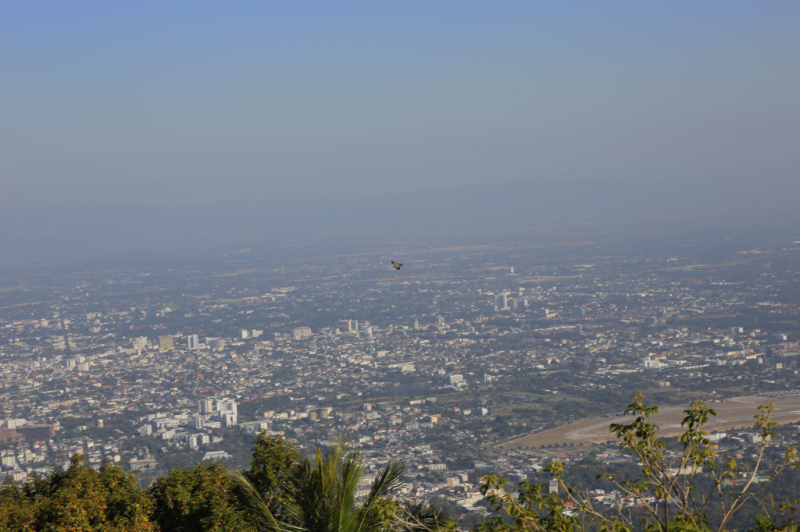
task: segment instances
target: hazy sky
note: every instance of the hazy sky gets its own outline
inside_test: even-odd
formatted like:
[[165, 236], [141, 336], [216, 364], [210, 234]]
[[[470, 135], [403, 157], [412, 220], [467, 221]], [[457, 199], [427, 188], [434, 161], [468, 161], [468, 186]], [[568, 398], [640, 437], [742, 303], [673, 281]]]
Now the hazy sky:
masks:
[[678, 176], [755, 176], [765, 173], [800, 173], [800, 3], [794, 1], [544, 2], [394, 1], [346, 2], [144, 2], [6, 2], [0, 12], [0, 207], [88, 200], [165, 204], [208, 201], [217, 198], [264, 197], [312, 188], [321, 191], [399, 191], [516, 179], [645, 179]]

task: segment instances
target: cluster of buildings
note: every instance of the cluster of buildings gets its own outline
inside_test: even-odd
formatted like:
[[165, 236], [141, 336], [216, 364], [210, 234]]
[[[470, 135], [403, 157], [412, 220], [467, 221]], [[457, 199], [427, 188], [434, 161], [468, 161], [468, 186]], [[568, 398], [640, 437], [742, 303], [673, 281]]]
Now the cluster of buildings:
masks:
[[[320, 267], [273, 269], [259, 277], [187, 270], [180, 278], [194, 288], [179, 287], [174, 275], [127, 271], [77, 283], [72, 279], [36, 297], [45, 301], [36, 312], [11, 311], [0, 314], [0, 407], [6, 420], [0, 428], [1, 469], [14, 478], [65, 463], [76, 452], [85, 453], [95, 465], [106, 458], [139, 472], [161, 471], [176, 460], [226, 459], [234, 467], [246, 465], [247, 443], [238, 455], [231, 446], [247, 434], [266, 430], [294, 441], [306, 452], [344, 432], [363, 452], [371, 471], [396, 458], [404, 459], [413, 475], [407, 487], [410, 496], [445, 496], [468, 508], [480, 501], [477, 477], [498, 470], [517, 480], [531, 477], [544, 456], [503, 454], [494, 445], [520, 434], [531, 434], [587, 416], [620, 410], [617, 397], [641, 387], [705, 391], [712, 388], [743, 394], [796, 387], [797, 335], [775, 328], [767, 318], [797, 315], [798, 304], [775, 296], [782, 278], [760, 275], [748, 281], [728, 282], [722, 274], [673, 273], [677, 263], [665, 261], [659, 274], [650, 265], [638, 271], [605, 265], [562, 264], [513, 268], [476, 265], [454, 273], [451, 263], [439, 259], [409, 264], [391, 279], [367, 269], [320, 273]], [[601, 390], [612, 392], [608, 404], [596, 398]], [[754, 312], [759, 316], [759, 327], [750, 326]]]

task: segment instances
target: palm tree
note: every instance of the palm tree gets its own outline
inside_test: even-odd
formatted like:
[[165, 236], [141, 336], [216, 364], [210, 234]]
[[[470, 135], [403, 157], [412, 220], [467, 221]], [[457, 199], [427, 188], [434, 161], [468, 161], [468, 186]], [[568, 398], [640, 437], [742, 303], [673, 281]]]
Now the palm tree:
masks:
[[325, 451], [317, 448], [314, 462], [304, 459], [297, 464], [292, 484], [278, 516], [271, 512], [263, 497], [247, 478], [239, 473], [234, 473], [243, 487], [256, 519], [263, 528], [271, 532], [441, 532], [454, 529], [454, 523], [440, 511], [436, 511], [424, 502], [395, 502], [390, 498], [401, 486], [406, 466], [401, 462], [391, 462], [377, 474], [369, 492], [361, 505], [356, 502], [356, 493], [364, 471], [363, 461], [359, 452], [351, 449], [347, 441], [341, 438]]

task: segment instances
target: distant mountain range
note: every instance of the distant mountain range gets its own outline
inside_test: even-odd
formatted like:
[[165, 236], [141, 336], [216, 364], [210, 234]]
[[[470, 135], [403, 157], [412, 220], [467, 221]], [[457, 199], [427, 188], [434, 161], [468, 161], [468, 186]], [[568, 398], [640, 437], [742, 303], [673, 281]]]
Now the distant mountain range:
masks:
[[171, 207], [93, 203], [56, 205], [44, 208], [7, 210], [0, 213], [0, 246], [5, 257], [141, 249], [184, 243], [189, 245], [229, 238], [255, 236], [270, 239], [295, 239], [363, 233], [400, 238], [431, 232], [503, 230], [521, 226], [544, 226], [566, 223], [584, 225], [611, 222], [634, 223], [678, 221], [699, 223], [747, 218], [757, 220], [800, 220], [800, 179], [772, 179], [761, 180], [683, 179], [627, 182], [545, 182], [518, 180], [498, 184], [442, 188], [394, 194], [309, 194]]

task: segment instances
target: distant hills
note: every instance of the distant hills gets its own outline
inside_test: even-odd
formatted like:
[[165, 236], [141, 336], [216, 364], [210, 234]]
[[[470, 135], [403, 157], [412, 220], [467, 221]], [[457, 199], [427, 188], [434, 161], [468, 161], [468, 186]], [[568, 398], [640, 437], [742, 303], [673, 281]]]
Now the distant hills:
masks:
[[747, 219], [769, 221], [800, 219], [800, 178], [740, 179], [681, 179], [627, 182], [569, 181], [539, 183], [528, 180], [515, 180], [499, 184], [453, 187], [392, 194], [302, 194], [168, 207], [94, 203], [57, 205], [44, 208], [4, 210], [0, 215], [0, 246], [6, 258], [58, 254], [142, 249], [172, 245], [205, 243], [222, 239], [254, 236], [282, 240], [364, 233], [395, 238], [411, 237], [429, 232], [463, 232], [504, 230], [522, 226], [539, 227], [568, 223], [579, 226], [603, 223], [652, 223], [676, 221], [700, 223]]

